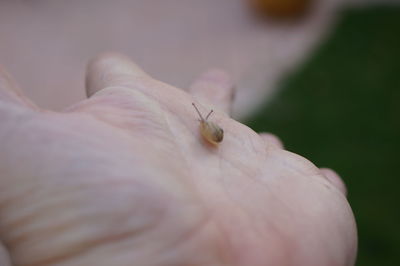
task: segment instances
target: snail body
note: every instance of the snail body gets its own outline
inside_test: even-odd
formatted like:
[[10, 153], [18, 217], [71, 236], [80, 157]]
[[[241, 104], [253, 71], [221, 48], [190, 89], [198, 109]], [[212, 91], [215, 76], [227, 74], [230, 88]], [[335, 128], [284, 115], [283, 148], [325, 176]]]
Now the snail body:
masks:
[[204, 139], [214, 145], [218, 144], [222, 141], [224, 136], [224, 132], [222, 128], [217, 125], [216, 123], [209, 121], [208, 120], [209, 116], [213, 113], [213, 110], [210, 111], [206, 117], [207, 118], [203, 118], [203, 117], [198, 109], [194, 103], [192, 103], [192, 104], [199, 115], [200, 119], [200, 132]]

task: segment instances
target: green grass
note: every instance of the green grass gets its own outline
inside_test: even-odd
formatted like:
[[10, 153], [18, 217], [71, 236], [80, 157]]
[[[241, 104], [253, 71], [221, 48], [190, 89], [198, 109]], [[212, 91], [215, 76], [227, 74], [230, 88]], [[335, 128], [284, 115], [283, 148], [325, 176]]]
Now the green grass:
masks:
[[333, 168], [342, 176], [349, 190], [349, 200], [356, 217], [359, 233], [359, 251], [357, 265], [361, 266], [376, 265], [400, 265], [399, 255], [400, 243], [400, 196], [400, 109], [400, 7], [369, 7], [371, 8], [344, 11], [342, 19], [331, 36], [300, 69], [286, 77], [280, 84], [280, 89], [273, 99], [246, 123], [257, 131], [267, 131], [278, 135], [284, 142], [287, 149], [300, 154], [314, 162], [317, 166]]

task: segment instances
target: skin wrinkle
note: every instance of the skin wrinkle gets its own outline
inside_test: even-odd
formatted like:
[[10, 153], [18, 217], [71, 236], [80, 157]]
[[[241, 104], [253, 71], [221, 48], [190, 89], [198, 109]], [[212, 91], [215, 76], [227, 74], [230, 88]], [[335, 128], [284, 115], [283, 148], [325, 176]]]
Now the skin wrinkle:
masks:
[[[104, 119], [99, 119], [97, 115], [90, 112], [86, 112], [85, 110], [81, 112], [82, 111], [76, 110], [78, 111], [73, 111], [73, 114], [83, 115], [87, 117], [88, 118], [93, 119], [93, 121], [103, 124], [105, 126], [109, 127], [111, 123], [108, 121], [102, 120]], [[124, 130], [120, 130], [120, 133], [125, 136], [126, 136], [127, 139], [131, 140], [132, 136], [132, 134], [127, 131]]]
[[[245, 128], [247, 132], [240, 132], [240, 137], [239, 138], [239, 134], [231, 134], [229, 135], [235, 138], [236, 143], [240, 143], [242, 147], [247, 147], [249, 146], [245, 144], [248, 143], [242, 138], [241, 137], [242, 135], [246, 135], [248, 132], [252, 132], [254, 131], [249, 128], [243, 127], [240, 128]], [[252, 141], [249, 142], [252, 144], [252, 150], [258, 154], [256, 151], [258, 150], [254, 147]], [[231, 127], [229, 128], [233, 130], [232, 131], [237, 128], [235, 127]], [[250, 136], [248, 139], [251, 140], [252, 140]], [[253, 137], [257, 137], [259, 136], [255, 136]], [[235, 122], [234, 120], [233, 122]], [[263, 148], [262, 150], [264, 150]]]
[[221, 186], [223, 187], [223, 191], [226, 196], [230, 201], [231, 202], [237, 204], [231, 204], [231, 205], [236, 207], [236, 209], [240, 211], [245, 216], [249, 216], [247, 211], [243, 208], [241, 202], [236, 200], [231, 194], [229, 190], [228, 190], [226, 186]]
[[257, 148], [256, 150], [255, 144], [254, 146], [253, 140], [251, 136], [247, 136], [248, 140], [248, 143], [250, 143], [251, 147], [253, 150], [253, 152], [257, 155], [255, 156], [259, 156], [259, 152]]
[[[244, 172], [245, 169], [249, 169], [248, 168], [247, 164], [244, 163], [242, 168], [239, 168], [239, 165], [237, 165], [232, 162], [231, 163], [232, 158], [226, 158], [226, 160], [224, 160], [230, 164], [235, 168], [239, 170], [240, 169], [244, 169], [239, 171], [246, 176], [246, 172]], [[242, 147], [246, 147], [249, 146], [245, 144], [248, 142], [246, 142], [240, 138], [239, 137], [239, 136], [235, 134], [231, 134], [231, 136], [233, 136], [236, 142], [237, 143]], [[253, 176], [256, 174], [249, 172], [249, 176]], [[263, 150], [260, 151], [264, 154], [266, 152]], [[235, 163], [238, 163], [240, 161], [235, 161]], [[248, 151], [251, 153], [252, 153], [252, 151]]]
[[[251, 143], [253, 151], [259, 156], [262, 154], [265, 155], [265, 150], [260, 150], [256, 148], [255, 147], [251, 137], [249, 135], [248, 140], [249, 138], [249, 143]], [[247, 168], [245, 167], [241, 168], [229, 160], [223, 160], [232, 166], [234, 168], [235, 168], [244, 175], [246, 175], [247, 174], [243, 170]], [[247, 146], [243, 140], [234, 134], [230, 135], [233, 136], [234, 136], [236, 141], [237, 141], [243, 145], [241, 146]], [[250, 177], [254, 176], [253, 181], [257, 182], [255, 176], [259, 176], [258, 175], [257, 173], [253, 174], [250, 173], [246, 176], [250, 176]], [[260, 173], [261, 172], [261, 168], [259, 166], [258, 169], [256, 172]], [[221, 157], [221, 161], [223, 159], [222, 155]], [[257, 165], [259, 165], [258, 163]]]
[[[176, 143], [174, 134], [171, 131], [170, 124], [168, 124], [165, 113], [167, 112], [161, 105], [156, 102], [155, 101], [154, 97], [151, 97], [155, 104], [156, 103], [157, 103], [158, 107], [162, 110], [161, 112], [163, 115], [163, 121], [167, 123], [166, 124], [170, 132], [173, 137], [174, 141]], [[148, 99], [150, 100], [149, 95], [144, 93], [141, 91], [136, 91], [140, 93]], [[104, 98], [103, 100], [107, 103], [108, 98]], [[135, 120], [137, 118], [136, 114], [135, 116]], [[112, 124], [112, 121], [110, 121], [108, 122]], [[109, 91], [112, 88], [108, 88]], [[115, 95], [118, 97], [121, 95]], [[142, 120], [146, 122], [148, 121], [146, 120]], [[155, 126], [158, 123], [154, 123]], [[184, 125], [185, 125], [185, 123], [181, 123]], [[98, 118], [101, 119], [101, 117]], [[105, 95], [108, 96], [110, 95]], [[120, 109], [119, 107], [118, 109]], [[101, 101], [100, 102], [101, 104]]]
[[[85, 137], [85, 144], [97, 144], [100, 142], [96, 139], [94, 139], [84, 135], [80, 130], [76, 130], [76, 124], [82, 122], [91, 123], [89, 122], [96, 123], [100, 120], [94, 118], [90, 113], [71, 113], [61, 114], [68, 119], [66, 124], [62, 125], [57, 125], [57, 128], [51, 124], [47, 123], [46, 119], [52, 119], [56, 120], [60, 114], [53, 114], [51, 113], [41, 119], [38, 119], [36, 123], [33, 128], [28, 128], [28, 130], [36, 130], [42, 135], [45, 133], [53, 133], [61, 135], [70, 134], [76, 139], [78, 139], [83, 136]], [[111, 127], [106, 123], [102, 123], [108, 128]], [[118, 132], [121, 133], [121, 131]]]
[[[62, 224], [52, 226], [48, 226], [40, 228], [35, 228], [32, 232], [28, 232], [33, 230], [32, 229], [26, 232], [22, 232], [22, 233], [7, 240], [7, 246], [11, 249], [15, 249], [19, 246], [23, 246], [23, 243], [29, 240], [34, 239], [41, 235], [46, 235], [47, 237], [50, 235], [55, 235], [59, 234], [66, 233], [81, 223], [79, 219], [81, 217], [75, 217], [66, 221]], [[43, 213], [37, 212], [32, 218], [43, 216]], [[44, 210], [52, 210], [50, 207]], [[53, 208], [54, 210], [58, 210], [60, 208]]]
[[[5, 219], [2, 219], [3, 224], [7, 225], [5, 226], [1, 226], [6, 228], [8, 229], [1, 233], [3, 236], [6, 235], [5, 232], [12, 232], [14, 228], [16, 228], [20, 227], [30, 220], [31, 220], [37, 217], [40, 217], [41, 213], [34, 210], [29, 214], [26, 214], [22, 217], [13, 217], [10, 222]], [[35, 189], [36, 188], [32, 188], [26, 192], [30, 194], [20, 195], [18, 196], [13, 199], [9, 200], [8, 201], [9, 204], [13, 204], [13, 201], [21, 201], [25, 195], [25, 197], [31, 197], [30, 193], [34, 193]], [[48, 208], [50, 210], [54, 208]], [[55, 208], [53, 209], [57, 209], [59, 208]]]
[[[263, 186], [263, 188], [267, 190], [266, 195], [270, 194], [272, 199], [273, 197], [274, 199], [274, 201], [278, 203], [279, 203], [281, 210], [283, 206], [286, 210], [285, 212], [280, 212], [282, 213], [289, 214], [293, 213], [294, 208], [290, 206], [283, 200], [282, 199], [276, 190], [277, 189], [272, 189], [270, 185], [267, 184], [265, 179], [263, 178], [257, 178], [259, 179], [255, 179], [252, 181], [259, 183]], [[288, 220], [294, 219], [297, 217], [293, 217], [291, 214], [290, 217], [286, 217], [288, 218]], [[270, 156], [269, 159], [274, 158]], [[262, 172], [263, 171], [259, 172], [262, 173]], [[264, 168], [259, 168], [262, 169]], [[267, 176], [269, 175], [264, 175]]]
[[[93, 187], [99, 187], [100, 185], [98, 184], [94, 186], [93, 184], [89, 185], [84, 185], [80, 184], [79, 186], [69, 188], [68, 196], [62, 199], [59, 195], [60, 195], [59, 191], [56, 191], [52, 194], [48, 194], [47, 197], [58, 200], [57, 202], [53, 201], [50, 201], [51, 204], [35, 206], [35, 209], [32, 209], [30, 214], [23, 215], [26, 217], [14, 217], [14, 222], [9, 221], [5, 220], [7, 225], [8, 232], [12, 231], [13, 227], [19, 228], [25, 222], [32, 220], [39, 217], [44, 213], [53, 213], [53, 210], [59, 210], [61, 206], [65, 205], [63, 201], [69, 202], [70, 204], [71, 199], [79, 199], [74, 193], [78, 195], [85, 194], [81, 191], [85, 191], [85, 188], [89, 190], [93, 190]], [[17, 236], [13, 236], [17, 239], [22, 236]], [[22, 197], [18, 197], [19, 201]], [[103, 185], [109, 185], [108, 183]], [[78, 190], [74, 188], [80, 189]]]
[[224, 162], [228, 163], [231, 167], [237, 170], [240, 174], [240, 175], [249, 177], [249, 180], [251, 180], [255, 182], [257, 182], [257, 178], [256, 180], [254, 173], [253, 175], [249, 169], [249, 173], [245, 172], [246, 167], [242, 168], [241, 168], [236, 164], [230, 161], [225, 159]]
[[[9, 127], [5, 129], [4, 124], [2, 125], [1, 130], [1, 138], [4, 139], [9, 140], [10, 136], [14, 136], [18, 130], [20, 128], [25, 124], [30, 122], [31, 120], [36, 119], [36, 115], [35, 112], [32, 112], [28, 110], [18, 106], [18, 107], [12, 104], [12, 108], [18, 108], [19, 110], [23, 110], [22, 112], [18, 112], [18, 114], [12, 117], [12, 126], [11, 128]], [[1, 112], [1, 108], [5, 105], [6, 105], [4, 109], [7, 109], [7, 104], [0, 102], [0, 116], [2, 115]], [[0, 141], [0, 146], [1, 144], [2, 143], [7, 143], [7, 141]], [[7, 125], [9, 125], [8, 122]]]
[[[234, 249], [231, 241], [231, 237], [229, 237], [228, 230], [224, 228], [226, 228], [226, 227], [220, 218], [215, 217], [213, 224], [216, 226], [216, 231], [220, 237], [220, 242], [222, 246], [219, 250], [223, 251], [224, 255], [222, 256], [230, 263], [225, 265], [233, 265], [232, 261], [233, 262], [236, 262], [235, 257], [235, 249]], [[210, 213], [210, 217], [214, 217], [215, 211], [211, 208], [208, 212]], [[225, 193], [227, 193], [226, 190], [225, 188]], [[240, 211], [243, 212], [243, 210]]]
[[[6, 198], [2, 198], [0, 201], [0, 213], [6, 212], [5, 211], [7, 206], [13, 206], [13, 202], [22, 200], [25, 198], [30, 197], [37, 188], [31, 186], [25, 190], [24, 191], [19, 193], [15, 193], [16, 196], [12, 197], [8, 196]], [[3, 221], [4, 219], [2, 216], [1, 220]], [[3, 195], [6, 193], [0, 193], [0, 195], [3, 194]], [[0, 226], [0, 231], [2, 231], [1, 228]]]
[[[170, 123], [169, 118], [166, 114], [166, 111], [161, 113], [163, 113], [163, 118], [166, 124], [168, 131], [170, 134], [170, 140], [172, 140], [179, 149], [178, 149], [179, 151], [181, 162], [184, 162], [185, 166], [186, 169], [190, 169], [189, 164], [189, 163], [186, 156], [183, 156], [182, 144], [181, 144], [176, 140], [179, 139], [179, 135], [175, 133], [175, 132], [172, 128]], [[185, 123], [183, 123], [181, 124], [185, 127]], [[188, 126], [186, 126], [187, 129], [189, 130]], [[179, 120], [179, 117], [178, 118]]]
[[[222, 186], [224, 189], [225, 195], [231, 200], [229, 201], [235, 203], [231, 206], [236, 206], [245, 216], [250, 217], [249, 213], [245, 210], [245, 208], [241, 206], [243, 204], [242, 203], [239, 199], [239, 201], [233, 196], [232, 196], [230, 191], [228, 191], [227, 186], [222, 185]], [[252, 174], [245, 175], [247, 174], [243, 172], [239, 174], [242, 175], [248, 176], [251, 177], [247, 180], [250, 180], [254, 183], [252, 184], [258, 185], [260, 182], [260, 178], [257, 178], [257, 175], [253, 176]], [[225, 163], [226, 162], [234, 168], [235, 168], [241, 172], [240, 168], [237, 168], [236, 164], [234, 164], [228, 160], [225, 160]], [[221, 180], [225, 180], [224, 178]]]
[[[35, 218], [41, 218], [42, 214], [47, 212], [54, 213], [53, 210], [59, 210], [61, 206], [65, 205], [63, 201], [65, 201], [71, 204], [71, 198], [79, 201], [78, 197], [73, 195], [74, 191], [72, 189], [68, 194], [68, 196], [61, 201], [58, 202], [50, 201], [51, 204], [35, 206], [35, 209], [31, 209], [31, 214], [27, 214], [24, 218], [20, 217], [15, 217], [15, 222], [7, 223], [8, 232], [12, 231], [13, 227], [17, 228], [25, 222], [31, 220], [35, 220]], [[20, 235], [13, 236], [8, 242], [11, 245], [17, 244], [19, 240], [27, 237], [20, 234]], [[53, 197], [60, 194], [56, 191], [53, 195], [48, 195], [48, 197], [53, 198], [60, 200], [60, 197]], [[78, 194], [82, 194], [82, 190], [76, 193]], [[35, 231], [40, 231], [40, 229], [35, 229]], [[26, 232], [22, 232], [22, 234], [26, 234]]]
[[[165, 121], [169, 132], [171, 137], [170, 139], [175, 143], [176, 147], [179, 147], [179, 153], [181, 158], [180, 162], [184, 162], [185, 167], [185, 171], [187, 174], [187, 176], [195, 176], [194, 173], [195, 170], [190, 165], [189, 161], [187, 160], [188, 156], [184, 156], [184, 152], [182, 146], [184, 144], [179, 144], [181, 143], [177, 141], [179, 139], [179, 135], [175, 133], [175, 130], [173, 130], [169, 118], [170, 117], [166, 115], [168, 111], [162, 112], [163, 114], [164, 121]], [[198, 186], [196, 186], [195, 182], [189, 180], [195, 180], [194, 178], [192, 179], [188, 178], [189, 181], [188, 186], [189, 184], [192, 188], [192, 195], [200, 202], [202, 206], [206, 206], [206, 204], [200, 195], [198, 190]], [[190, 133], [190, 129], [187, 124], [182, 121], [181, 117], [177, 115], [178, 122], [181, 122], [181, 125], [187, 129]], [[190, 171], [191, 167], [194, 171]]]
[[[224, 252], [223, 257], [227, 259], [226, 265], [233, 265], [233, 262], [236, 262], [236, 252], [234, 252], [233, 244], [229, 235], [225, 226], [222, 226], [220, 221], [216, 220], [214, 223], [216, 227], [216, 231], [218, 232], [221, 237], [221, 242], [225, 248], [220, 248], [222, 254]], [[229, 252], [226, 251], [228, 250]]]
[[[97, 239], [93, 239], [86, 242], [77, 247], [75, 247], [76, 251], [73, 250], [71, 244], [68, 249], [62, 249], [65, 250], [69, 250], [64, 255], [60, 255], [54, 258], [42, 260], [33, 265], [40, 265], [48, 263], [55, 263], [61, 260], [65, 260], [69, 257], [76, 256], [84, 253], [98, 246], [103, 244], [107, 244], [110, 242], [117, 242], [132, 237], [134, 234], [136, 238], [139, 233], [142, 234], [152, 228], [156, 228], [161, 222], [166, 214], [166, 210], [160, 209], [159, 215], [160, 217], [156, 219], [152, 219], [153, 223], [149, 223], [143, 224], [139, 230], [135, 230], [131, 231], [131, 229], [127, 231], [118, 233], [114, 235], [106, 235]], [[41, 230], [36, 229], [34, 234], [41, 235], [41, 231], [45, 232], [49, 233], [53, 233], [60, 234], [64, 231], [66, 231], [70, 228], [73, 228], [74, 225], [80, 225], [79, 218], [80, 217], [76, 217], [74, 222], [69, 221], [64, 223], [64, 225], [56, 226], [51, 229], [47, 226]], [[125, 221], [127, 217], [131, 217], [133, 215], [134, 211], [132, 212], [127, 212], [122, 216], [120, 216], [118, 220]], [[95, 217], [91, 219], [87, 220], [89, 218], [85, 217], [86, 223], [89, 224], [91, 220], [95, 222], [97, 218]], [[139, 206], [135, 206], [136, 209]]]
[[[248, 221], [251, 216], [247, 210], [242, 206], [241, 202], [236, 200], [226, 188], [227, 187], [223, 186], [226, 197], [230, 201], [230, 205], [233, 206], [236, 219], [239, 217], [247, 217], [243, 219]], [[232, 237], [228, 236], [233, 234], [227, 232], [233, 230], [231, 229], [226, 229], [225, 232], [226, 238], [226, 242], [230, 248], [232, 254], [235, 254], [235, 255], [231, 255], [235, 258], [236, 250], [243, 251], [235, 245], [239, 244], [231, 242], [233, 241]], [[250, 229], [252, 232], [256, 230], [254, 226]], [[222, 222], [223, 221], [219, 222], [222, 224], [226, 224], [226, 221]], [[221, 228], [227, 227], [226, 226], [226, 225], [222, 225]], [[237, 258], [231, 260], [237, 262]], [[238, 210], [240, 214], [237, 213]], [[230, 222], [232, 221], [228, 221], [228, 223]]]
[[[253, 142], [253, 140], [249, 135], [249, 142], [250, 142], [254, 152], [256, 153], [256, 156], [257, 158], [261, 157], [261, 154], [265, 155], [266, 153], [265, 149], [263, 149], [260, 151], [257, 149]], [[257, 167], [255, 172], [254, 177], [255, 180], [259, 180], [261, 178], [257, 178], [261, 176], [260, 173], [262, 172], [261, 170], [260, 163], [256, 165], [259, 167]]]
[[[161, 127], [157, 125], [159, 121], [152, 122], [151, 119], [148, 119], [148, 112], [143, 110], [139, 110], [142, 108], [131, 109], [133, 108], [126, 108], [118, 106], [124, 99], [118, 95], [113, 99], [112, 96], [108, 95], [104, 97], [99, 97], [95, 99], [96, 101], [90, 105], [84, 105], [84, 111], [89, 112], [97, 118], [95, 119], [105, 122], [106, 124], [114, 126], [121, 129], [126, 129], [126, 124], [120, 124], [125, 120], [129, 121], [133, 120], [132, 124], [136, 126], [144, 124], [146, 128], [147, 127], [146, 123], [152, 126], [148, 126], [153, 129], [153, 130], [157, 128], [161, 129]], [[115, 117], [119, 119], [118, 123], [112, 119], [108, 119], [104, 114], [107, 114], [107, 108], [113, 109], [116, 111]], [[127, 113], [132, 119], [125, 119], [127, 118], [121, 114]], [[115, 105], [118, 107], [114, 107], [112, 100], [116, 100]], [[132, 107], [132, 102], [127, 105]], [[108, 113], [113, 113], [112, 111]], [[96, 111], [100, 110], [101, 112]], [[140, 119], [143, 117], [144, 119]]]
[[95, 241], [89, 241], [85, 243], [81, 243], [80, 247], [75, 247], [75, 251], [71, 250], [63, 255], [60, 255], [56, 257], [52, 258], [45, 259], [34, 263], [32, 266], [52, 265], [53, 264], [66, 261], [70, 258], [78, 257], [87, 252], [92, 250], [101, 245], [110, 243], [115, 242], [123, 241], [124, 239], [128, 239], [133, 236], [137, 236], [139, 233], [142, 234], [147, 231], [152, 227], [156, 227], [156, 225], [149, 225], [144, 228], [138, 231], [133, 231], [129, 233], [125, 232], [115, 235], [111, 237], [106, 237], [100, 238]]
[[[118, 123], [112, 121], [114, 120], [110, 119], [104, 119], [104, 116], [101, 115], [96, 113], [96, 107], [94, 108], [91, 107], [87, 108], [87, 106], [83, 106], [83, 113], [82, 111], [78, 110], [73, 112], [79, 113], [82, 112], [83, 115], [84, 113], [88, 114], [95, 119], [95, 120], [100, 122], [109, 127], [111, 125], [110, 124], [115, 127], [122, 129], [121, 132], [125, 134], [129, 139], [136, 138], [132, 132], [126, 131], [123, 126]], [[155, 126], [150, 126], [146, 125], [139, 127], [135, 126], [135, 130], [139, 130], [139, 129], [151, 127], [152, 131], [150, 132], [154, 132], [154, 127], [158, 127], [159, 128], [158, 132], [166, 133], [163, 129], [163, 127], [159, 126], [158, 120], [157, 122], [150, 124], [153, 125], [157, 125]], [[135, 121], [135, 125], [139, 125], [143, 123]], [[142, 121], [144, 121], [148, 124], [148, 119], [146, 119]], [[100, 106], [98, 106], [99, 110], [104, 107]], [[98, 113], [104, 113], [104, 108], [102, 111]], [[164, 139], [169, 141], [171, 139], [165, 138]], [[104, 101], [107, 102], [107, 98], [105, 98]], [[98, 103], [97, 103], [93, 106], [97, 106]], [[118, 111], [119, 107], [115, 109]], [[135, 120], [137, 118], [136, 114], [135, 116]]]
[[[202, 241], [203, 234], [209, 234], [209, 232], [203, 232], [208, 229], [208, 227], [212, 221], [212, 216], [208, 213], [204, 212], [204, 214], [202, 218], [194, 225], [192, 225], [190, 229], [185, 231], [181, 236], [177, 238], [173, 241], [168, 243], [168, 246], [164, 246], [154, 253], [157, 254], [161, 254], [165, 252], [167, 253], [168, 251], [167, 249], [172, 247], [175, 250], [179, 250], [180, 248], [184, 248], [188, 246], [192, 242], [196, 242], [196, 239], [199, 239], [199, 241]], [[207, 235], [207, 241], [209, 240]]]
[[286, 210], [287, 211], [281, 213], [289, 214], [289, 217], [286, 218], [289, 220], [294, 220], [298, 217], [294, 216], [293, 217], [293, 212], [296, 208], [291, 206], [279, 196], [279, 192], [275, 192], [277, 191], [273, 189], [270, 189], [267, 185], [266, 188], [269, 192], [272, 197], [274, 198], [275, 202], [279, 203], [281, 209], [283, 206]]

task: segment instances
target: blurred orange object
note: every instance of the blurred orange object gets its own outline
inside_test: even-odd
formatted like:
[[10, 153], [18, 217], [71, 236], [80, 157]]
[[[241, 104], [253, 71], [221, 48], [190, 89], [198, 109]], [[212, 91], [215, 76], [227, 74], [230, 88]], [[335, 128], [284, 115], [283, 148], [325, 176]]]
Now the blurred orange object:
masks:
[[302, 15], [306, 11], [310, 4], [311, 0], [247, 0], [250, 4], [251, 8], [259, 15], [265, 15], [280, 18], [289, 18], [296, 17]]

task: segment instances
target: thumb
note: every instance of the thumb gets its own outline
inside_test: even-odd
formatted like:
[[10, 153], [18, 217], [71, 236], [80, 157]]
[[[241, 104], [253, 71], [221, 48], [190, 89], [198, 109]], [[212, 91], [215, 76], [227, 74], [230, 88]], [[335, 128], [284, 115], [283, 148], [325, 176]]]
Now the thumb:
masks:
[[102, 54], [91, 60], [87, 68], [86, 85], [86, 93], [88, 97], [103, 89], [110, 87], [130, 86], [145, 82], [143, 81], [152, 79], [138, 66], [127, 57], [121, 54], [109, 52]]

